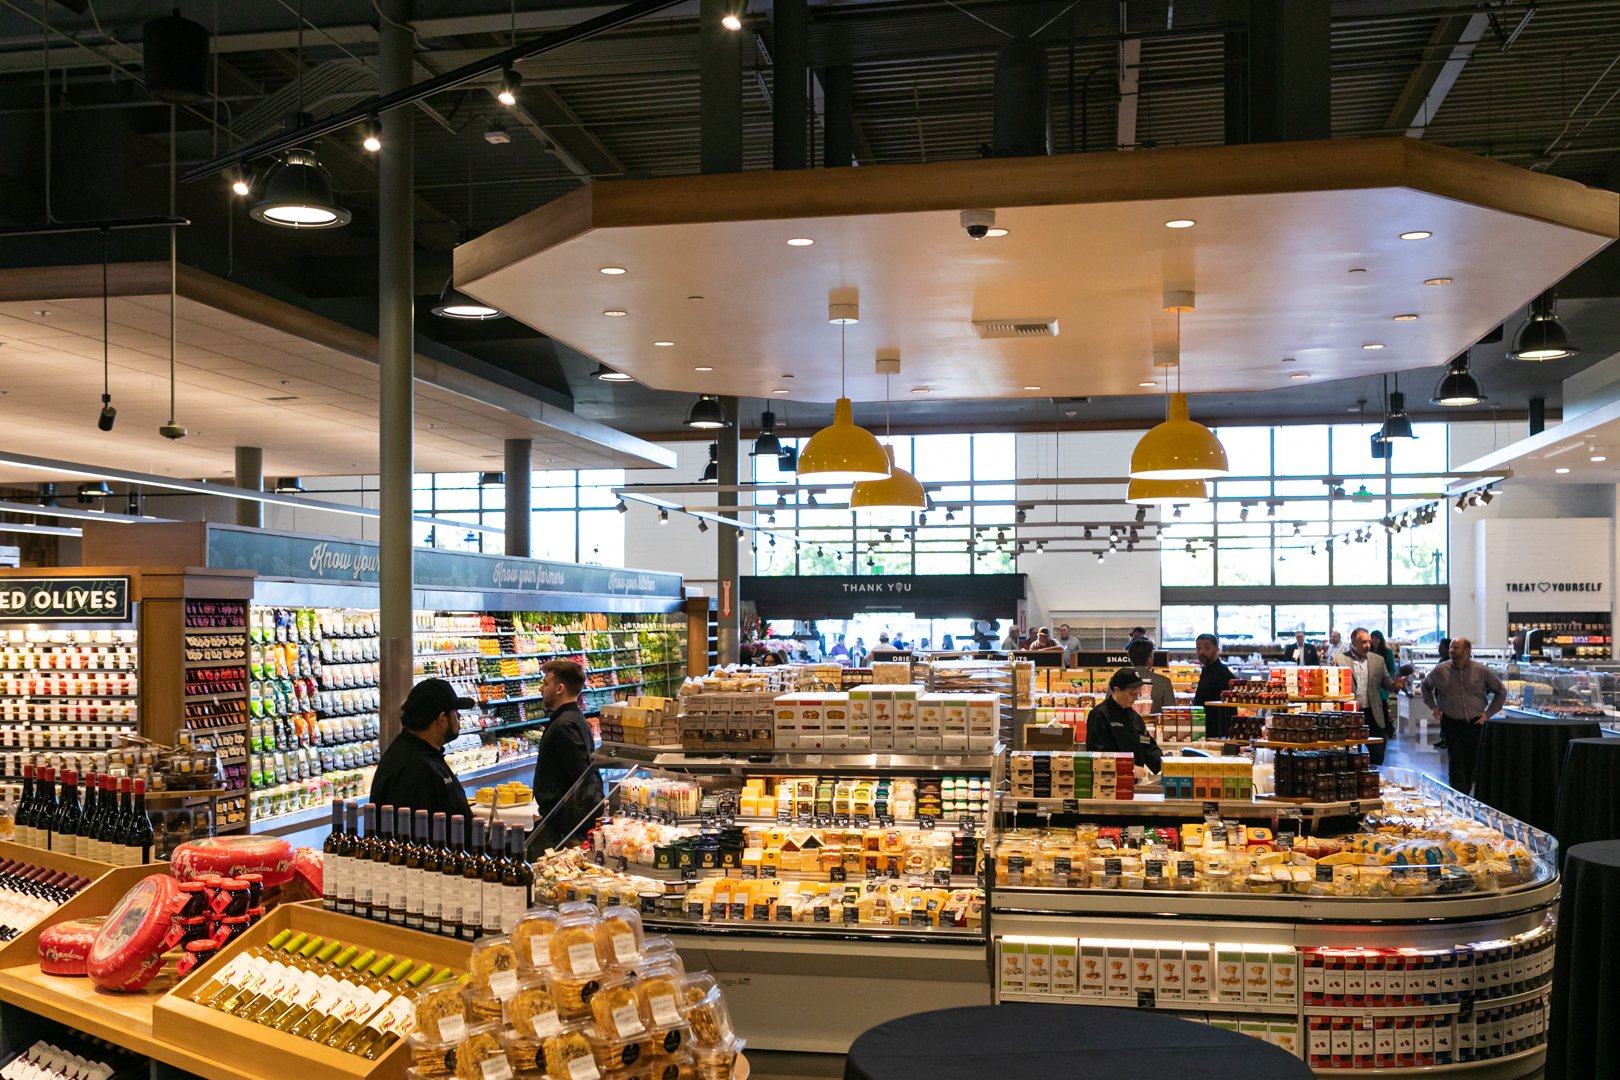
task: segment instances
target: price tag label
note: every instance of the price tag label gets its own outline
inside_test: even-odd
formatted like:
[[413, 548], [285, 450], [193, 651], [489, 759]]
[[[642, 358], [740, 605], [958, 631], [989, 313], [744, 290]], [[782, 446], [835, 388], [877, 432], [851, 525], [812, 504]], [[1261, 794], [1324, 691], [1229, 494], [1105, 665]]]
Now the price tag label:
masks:
[[842, 922], [846, 925], [853, 925], [858, 923], [859, 915], [858, 908], [853, 905], [844, 905], [842, 912]]
[[1144, 828], [1141, 826], [1128, 826], [1126, 832], [1126, 836], [1132, 846], [1139, 847], [1145, 835]]
[[1036, 812], [1040, 809], [1040, 805], [1034, 801], [1020, 800], [1016, 805], [1015, 812], [1024, 813], [1031, 813]]
[[678, 818], [673, 810], [666, 810], [663, 815], [664, 823], [672, 826], [678, 824]]
[[850, 820], [851, 826], [856, 829], [863, 830], [867, 829], [871, 827], [871, 818], [867, 815], [863, 814], [853, 816]]
[[897, 866], [891, 865], [885, 869], [884, 876], [891, 879], [898, 879], [900, 875], [900, 872]]
[[1196, 873], [1195, 864], [1192, 860], [1178, 860], [1176, 865], [1177, 867], [1177, 876], [1190, 879], [1194, 877]]
[[735, 814], [724, 814], [719, 817], [719, 824], [722, 829], [729, 829], [735, 826]]
[[629, 864], [627, 858], [622, 855], [615, 857], [615, 871], [622, 873], [627, 872]]
[[895, 826], [896, 822], [894, 815], [885, 813], [878, 816], [878, 823], [881, 828], [891, 828]]
[[791, 905], [787, 904], [779, 904], [776, 913], [776, 921], [781, 922], [789, 923], [793, 922], [793, 910]]
[[830, 923], [830, 908], [825, 906], [814, 908], [813, 915], [813, 922], [821, 924], [826, 924]]
[[656, 897], [652, 895], [648, 894], [639, 897], [639, 909], [641, 914], [646, 915], [654, 913], [656, 909]]
[[1348, 805], [1348, 813], [1352, 816], [1359, 816], [1362, 812], [1362, 806], [1360, 801], [1351, 801]]
[[1203, 801], [1202, 808], [1203, 815], [1206, 821], [1212, 821], [1218, 819], [1219, 813], [1219, 807], [1217, 802], [1213, 801]]
[[833, 819], [834, 826], [840, 829], [849, 829], [853, 821], [849, 815], [844, 815], [835, 815]]
[[1315, 879], [1317, 883], [1330, 884], [1333, 882], [1333, 867], [1329, 865], [1318, 865], [1315, 869]]
[[1067, 877], [1072, 871], [1072, 858], [1064, 856], [1060, 856], [1053, 859], [1053, 871], [1055, 875]]
[[931, 831], [935, 828], [936, 822], [936, 817], [928, 815], [919, 815], [918, 820], [918, 826], [921, 831]]
[[823, 755], [818, 753], [816, 754], [809, 754], [805, 756], [805, 761], [808, 766], [819, 766], [823, 764]]
[[823, 829], [831, 827], [833, 823], [833, 819], [829, 816], [818, 814], [813, 817], [814, 828]]
[[950, 871], [942, 869], [937, 869], [933, 871], [933, 885], [947, 888], [950, 884]]
[[769, 903], [755, 903], [753, 907], [752, 919], [756, 921], [768, 921], [770, 916], [770, 907]]
[[741, 921], [746, 918], [747, 906], [745, 901], [737, 901], [730, 904], [730, 918], [735, 921]]
[[1118, 845], [1114, 838], [1110, 836], [1100, 836], [1097, 841], [1097, 846], [1099, 850], [1117, 850]]
[[711, 904], [709, 910], [709, 919], [712, 921], [723, 921], [726, 917], [728, 909], [728, 904], [716, 901]]
[[1105, 875], [1118, 876], [1122, 873], [1122, 860], [1119, 858], [1105, 858], [1104, 863], [1104, 871]]
[[1156, 995], [1154, 990], [1142, 990], [1137, 993], [1137, 1008], [1150, 1009], [1155, 1008], [1156, 1004]]
[[1227, 828], [1223, 825], [1219, 825], [1211, 828], [1210, 833], [1211, 838], [1220, 844], [1225, 844], [1228, 839], [1228, 835]]
[[595, 863], [599, 866], [605, 866], [605, 852], [599, 848], [593, 851], [593, 856]]
[[842, 882], [847, 881], [847, 873], [845, 867], [840, 866], [830, 868], [829, 873], [829, 880], [833, 882]]
[[1079, 812], [1079, 803], [1077, 799], [1062, 799], [1061, 809], [1065, 813], [1073, 814]]
[[1440, 880], [1442, 873], [1441, 867], [1437, 865], [1433, 865], [1425, 867], [1428, 880], [1432, 881], [1436, 881]]
[[1292, 833], [1285, 832], [1277, 834], [1276, 841], [1276, 845], [1279, 850], [1291, 851], [1296, 841], [1296, 836]]
[[1025, 868], [1025, 863], [1024, 856], [1020, 855], [1010, 855], [1007, 860], [1007, 869], [1010, 877], [1015, 875], [1021, 878]]
[[752, 864], [748, 864], [741, 867], [741, 877], [744, 879], [757, 879], [759, 875], [757, 866]]
[[868, 866], [865, 870], [865, 876], [866, 880], [871, 881], [879, 877], [880, 873], [876, 867]]
[[687, 866], [681, 869], [681, 881], [690, 883], [698, 881], [697, 867]]
[[944, 758], [944, 763], [946, 768], [961, 768], [963, 764], [963, 757], [959, 755], [946, 754]]
[[702, 809], [699, 815], [699, 822], [700, 826], [706, 826], [713, 825], [716, 819], [716, 813], [711, 809]]
[[1164, 876], [1164, 862], [1160, 859], [1149, 859], [1144, 861], [1144, 866], [1145, 876], [1149, 878], [1159, 878]]
[[776, 815], [776, 820], [778, 824], [791, 824], [793, 820], [791, 812], [786, 810], [779, 810]]

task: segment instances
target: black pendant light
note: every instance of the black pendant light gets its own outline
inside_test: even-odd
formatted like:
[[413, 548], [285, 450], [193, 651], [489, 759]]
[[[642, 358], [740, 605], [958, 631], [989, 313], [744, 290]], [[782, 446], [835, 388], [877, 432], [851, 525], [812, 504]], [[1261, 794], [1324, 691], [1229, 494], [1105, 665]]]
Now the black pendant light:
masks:
[[1448, 364], [1447, 370], [1437, 385], [1431, 400], [1433, 404], [1449, 407], [1465, 407], [1482, 403], [1486, 398], [1478, 380], [1470, 370], [1470, 353], [1466, 350]]
[[341, 227], [352, 221], [352, 213], [338, 203], [329, 180], [312, 149], [295, 148], [288, 150], [266, 180], [264, 196], [250, 208], [250, 215], [259, 222], [294, 229], [317, 229]]
[[790, 444], [782, 448], [778, 460], [778, 468], [781, 473], [792, 474], [797, 473], [798, 461], [798, 448]]
[[718, 443], [710, 443], [709, 448], [709, 459], [701, 476], [700, 480], [705, 483], [718, 482]]
[[1404, 394], [1397, 390], [1389, 395], [1389, 407], [1380, 433], [1384, 440], [1403, 439], [1412, 439], [1416, 437], [1413, 431], [1412, 423], [1404, 408]]
[[1557, 314], [1555, 296], [1551, 291], [1540, 294], [1532, 304], [1527, 321], [1518, 331], [1513, 348], [1507, 354], [1509, 359], [1535, 362], [1566, 358], [1578, 354], [1579, 350], [1575, 347]]
[[782, 447], [775, 430], [775, 424], [776, 418], [774, 412], [767, 410], [762, 415], [760, 432], [753, 444], [750, 456], [770, 456], [781, 457]]
[[505, 313], [462, 292], [454, 287], [453, 280], [448, 277], [438, 302], [432, 309], [432, 313], [441, 317], [469, 321], [485, 321], [506, 318]]
[[701, 395], [693, 403], [684, 424], [692, 428], [703, 430], [721, 429], [727, 426], [723, 410], [718, 399], [710, 395]]

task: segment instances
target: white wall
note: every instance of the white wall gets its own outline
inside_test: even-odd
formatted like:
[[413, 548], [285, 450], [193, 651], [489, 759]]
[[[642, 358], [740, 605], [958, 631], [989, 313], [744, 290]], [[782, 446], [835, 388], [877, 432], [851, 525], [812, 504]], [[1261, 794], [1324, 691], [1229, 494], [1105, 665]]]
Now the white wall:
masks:
[[[1493, 643], [1506, 641], [1508, 612], [1538, 613], [1612, 611], [1614, 572], [1613, 520], [1608, 517], [1561, 517], [1557, 518], [1496, 518], [1474, 521], [1472, 530], [1476, 558], [1473, 577], [1478, 639]], [[1565, 591], [1559, 585], [1578, 582], [1594, 587], [1589, 591]], [[1536, 586], [1535, 592], [1524, 592], [1524, 586]], [[1521, 587], [1510, 591], [1510, 583]]]

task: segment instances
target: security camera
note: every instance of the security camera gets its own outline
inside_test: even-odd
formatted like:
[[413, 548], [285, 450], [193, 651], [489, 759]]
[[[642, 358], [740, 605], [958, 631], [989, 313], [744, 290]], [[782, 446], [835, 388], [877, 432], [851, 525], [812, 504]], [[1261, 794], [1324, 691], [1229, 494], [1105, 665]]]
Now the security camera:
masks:
[[960, 223], [971, 239], [984, 239], [995, 224], [996, 216], [994, 210], [967, 210], [960, 213]]
[[188, 433], [185, 427], [173, 421], [159, 427], [159, 433], [164, 437], [171, 440], [178, 440], [185, 437]]

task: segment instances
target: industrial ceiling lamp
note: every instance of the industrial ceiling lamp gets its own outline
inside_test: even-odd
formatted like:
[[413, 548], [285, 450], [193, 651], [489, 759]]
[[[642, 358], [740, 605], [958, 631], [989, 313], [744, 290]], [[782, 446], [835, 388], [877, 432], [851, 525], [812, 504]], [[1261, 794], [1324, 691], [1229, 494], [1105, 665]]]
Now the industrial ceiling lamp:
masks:
[[835, 404], [833, 424], [819, 431], [807, 441], [800, 452], [797, 472], [802, 482], [834, 486], [884, 478], [890, 474], [890, 460], [882, 445], [869, 431], [854, 424], [852, 406], [846, 387], [845, 329], [849, 323], [858, 321], [858, 303], [852, 299], [832, 299], [829, 304], [829, 321], [840, 326], [840, 395]]
[[[882, 479], [857, 482], [852, 489], [849, 504], [851, 510], [880, 510], [912, 512], [926, 510], [928, 503], [926, 492], [912, 474], [896, 465], [892, 442], [883, 446], [890, 474]], [[899, 350], [878, 350], [878, 370], [885, 378], [886, 437], [890, 437], [888, 412], [890, 401], [890, 379], [899, 369]]]
[[1150, 480], [1132, 479], [1129, 484], [1126, 502], [1143, 506], [1177, 506], [1206, 501], [1209, 499], [1207, 482], [1201, 479], [1181, 480]]
[[497, 93], [497, 99], [503, 106], [512, 107], [517, 104], [517, 94], [522, 85], [523, 79], [522, 75], [513, 68], [509, 66], [503, 69], [500, 88]]
[[469, 321], [486, 321], [505, 318], [505, 313], [466, 294], [454, 287], [453, 276], [448, 278], [440, 295], [439, 302], [432, 307], [432, 313], [441, 317]]
[[1514, 347], [1507, 353], [1508, 359], [1535, 362], [1565, 358], [1576, 355], [1579, 351], [1570, 339], [1567, 330], [1557, 315], [1555, 296], [1550, 290], [1539, 295], [1533, 303], [1526, 322], [1516, 334]]
[[623, 383], [634, 382], [633, 377], [610, 368], [600, 363], [593, 377], [599, 381], [614, 383]]
[[710, 395], [701, 395], [692, 403], [684, 426], [700, 430], [713, 430], [725, 428], [727, 424], [721, 404], [717, 397]]
[[1148, 431], [1133, 449], [1129, 476], [1133, 480], [1201, 480], [1227, 476], [1230, 471], [1226, 451], [1212, 430], [1190, 419], [1186, 394], [1179, 392], [1180, 311], [1190, 309], [1190, 294], [1180, 294], [1185, 298], [1177, 308], [1177, 392], [1169, 396], [1166, 420]]
[[743, 26], [742, 15], [747, 11], [747, 0], [733, 0], [721, 19], [721, 24], [725, 29], [735, 32], [742, 30]]
[[1430, 400], [1432, 404], [1449, 407], [1465, 407], [1482, 403], [1486, 398], [1479, 382], [1470, 369], [1470, 352], [1466, 350], [1448, 364], [1446, 373], [1439, 382]]
[[110, 387], [110, 333], [108, 272], [109, 260], [109, 230], [102, 229], [103, 249], [103, 337], [104, 391], [101, 397], [102, 405], [97, 423], [98, 428], [103, 432], [109, 432], [113, 429], [116, 417], [116, 408], [111, 404]]
[[1385, 441], [1396, 439], [1415, 439], [1412, 423], [1404, 407], [1404, 394], [1397, 390], [1388, 395], [1389, 408], [1380, 432]]
[[718, 477], [718, 443], [710, 443], [708, 449], [708, 461], [700, 478], [700, 482], [707, 483], [717, 483]]
[[775, 430], [776, 417], [774, 412], [767, 410], [762, 415], [760, 432], [750, 452], [751, 456], [769, 456], [782, 457], [783, 449]]
[[[352, 221], [352, 214], [338, 203], [329, 179], [312, 148], [289, 148], [265, 176], [262, 197], [250, 207], [250, 216], [263, 223], [294, 229], [316, 229], [341, 227]], [[297, 41], [296, 64], [297, 106], [295, 112], [284, 119], [286, 131], [295, 131], [314, 121], [304, 110], [303, 87], [303, 35], [304, 27], [303, 6], [300, 2], [297, 14]]]
[[274, 483], [273, 490], [274, 494], [289, 495], [305, 494], [306, 490], [298, 476], [277, 478]]

